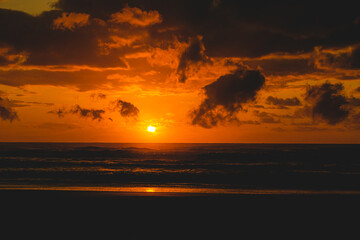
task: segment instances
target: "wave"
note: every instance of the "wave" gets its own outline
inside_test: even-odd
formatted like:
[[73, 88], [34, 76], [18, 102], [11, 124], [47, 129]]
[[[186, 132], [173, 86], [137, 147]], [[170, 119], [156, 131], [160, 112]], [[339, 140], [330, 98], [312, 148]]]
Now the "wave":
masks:
[[127, 184], [133, 187], [144, 184], [161, 186], [171, 184], [190, 184], [195, 186], [210, 185], [216, 188], [253, 189], [263, 189], [356, 190], [360, 190], [360, 161], [357, 156], [360, 152], [360, 145], [297, 145], [251, 144], [102, 144], [68, 143], [0, 143], [0, 163], [1, 185], [18, 185], [31, 184], [47, 186], [115, 186], [120, 187]]

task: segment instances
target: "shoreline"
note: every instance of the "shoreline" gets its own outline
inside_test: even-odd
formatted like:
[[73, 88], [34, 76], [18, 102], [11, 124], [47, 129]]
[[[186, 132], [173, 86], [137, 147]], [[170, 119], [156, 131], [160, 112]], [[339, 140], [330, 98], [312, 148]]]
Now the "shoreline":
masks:
[[360, 213], [359, 207], [360, 195], [352, 195], [330, 194], [326, 195], [262, 194], [172, 194], [110, 192], [42, 190], [0, 190], [0, 197], [3, 208], [2, 216], [6, 221], [4, 229], [9, 230], [12, 237], [14, 233], [21, 233], [26, 229], [30, 232], [29, 236], [37, 236], [42, 233], [46, 236], [61, 236], [66, 240], [75, 234], [82, 240], [85, 236], [93, 238], [95, 232], [100, 240], [118, 236], [122, 239], [227, 239], [240, 238], [247, 235], [262, 239], [265, 233], [270, 236], [288, 236], [289, 232], [306, 237], [314, 235], [314, 230], [322, 236], [331, 229], [337, 229], [341, 224], [357, 230], [357, 218]]
[[153, 186], [136, 186], [114, 187], [108, 187], [94, 186], [90, 187], [80, 186], [58, 187], [48, 186], [24, 185], [7, 185], [1, 186], [0, 184], [0, 192], [9, 191], [9, 192], [14, 191], [44, 192], [75, 193], [92, 193], [92, 195], [136, 196], [161, 196], [178, 197], [185, 196], [183, 197], [200, 196], [225, 196], [258, 195], [271, 195], [275, 196], [280, 195], [301, 196], [310, 195], [322, 195], [326, 196], [335, 195], [347, 195], [360, 196], [360, 190], [340, 190], [336, 189], [332, 190], [322, 189], [323, 190], [311, 189], [245, 189], [223, 188], [186, 187]]
[[265, 189], [261, 190], [255, 189], [239, 189], [226, 192], [209, 189], [209, 191], [195, 191], [193, 188], [192, 191], [180, 191], [183, 189], [178, 189], [175, 191], [168, 191], [169, 189], [165, 191], [158, 188], [157, 191], [153, 190], [149, 191], [126, 191], [123, 189], [119, 191], [115, 189], [89, 188], [0, 188], [0, 195], [2, 199], [16, 195], [23, 195], [34, 196], [41, 195], [46, 197], [55, 195], [67, 197], [77, 196], [82, 197], [98, 198], [107, 197], [120, 198], [133, 197], [154, 198], [158, 197], [165, 198], [209, 198], [207, 199], [216, 198], [230, 199], [247, 198], [316, 198], [332, 198], [336, 197], [343, 198], [360, 198], [360, 191], [326, 190], [273, 190]]

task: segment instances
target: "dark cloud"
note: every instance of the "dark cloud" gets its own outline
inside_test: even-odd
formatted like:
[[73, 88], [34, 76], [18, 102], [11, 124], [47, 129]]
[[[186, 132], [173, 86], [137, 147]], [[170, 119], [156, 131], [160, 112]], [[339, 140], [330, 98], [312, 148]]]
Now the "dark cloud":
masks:
[[318, 86], [314, 86], [308, 87], [306, 94], [305, 100], [312, 104], [312, 114], [314, 118], [320, 118], [324, 120], [329, 124], [334, 125], [343, 121], [348, 117], [350, 113], [348, 109], [349, 103], [345, 96], [343, 94], [343, 84], [337, 84], [325, 83]]
[[59, 118], [64, 117], [64, 115], [68, 112], [66, 112], [65, 108], [63, 108], [61, 109], [48, 111], [48, 113], [52, 114], [56, 114]]
[[208, 85], [203, 88], [205, 96], [205, 98], [202, 102], [199, 107], [191, 112], [192, 124], [201, 126], [205, 128], [211, 128], [216, 126], [221, 123], [237, 121], [236, 113], [241, 110], [244, 104], [255, 99], [257, 92], [261, 89], [265, 82], [265, 79], [259, 71], [239, 69], [231, 73], [220, 77], [214, 82]]
[[6, 98], [1, 98], [0, 96], [0, 119], [5, 121], [7, 120], [11, 122], [19, 119], [16, 111], [11, 107], [10, 106], [11, 102], [10, 100]]
[[[94, 58], [99, 56], [106, 65], [111, 65], [111, 61], [121, 66], [120, 60], [115, 58], [116, 54], [109, 56], [96, 55], [98, 40], [108, 37], [111, 32], [108, 27], [114, 17], [121, 14], [121, 22], [125, 21], [131, 25], [126, 28], [122, 27], [120, 31], [126, 36], [130, 27], [136, 28], [149, 25], [149, 32], [152, 37], [164, 36], [164, 29], [177, 29], [170, 32], [176, 33], [176, 38], [182, 41], [198, 35], [204, 36], [203, 40], [208, 56], [213, 57], [256, 57], [278, 52], [296, 53], [301, 52], [311, 52], [315, 46], [331, 47], [336, 46], [348, 46], [360, 42], [359, 24], [355, 24], [354, 20], [360, 17], [354, 2], [346, 1], [341, 4], [329, 2], [325, 4], [312, 2], [270, 2], [258, 4], [258, 2], [229, 0], [221, 1], [221, 4], [214, 4], [214, 0], [179, 0], [171, 1], [155, 0], [151, 1], [145, 0], [60, 0], [55, 4], [56, 10], [47, 12], [35, 17], [24, 13], [7, 10], [1, 10], [0, 25], [3, 26], [0, 40], [12, 44], [17, 48], [34, 52], [28, 61], [38, 62], [46, 56], [53, 62], [62, 62], [67, 54], [73, 63], [94, 64]], [[53, 21], [60, 18], [58, 25], [66, 29], [81, 25], [73, 31], [66, 31], [53, 29]], [[128, 20], [132, 15], [134, 19]]]
[[279, 98], [271, 96], [269, 96], [266, 101], [267, 101], [267, 104], [269, 104], [281, 107], [292, 106], [300, 106], [301, 104], [300, 100], [296, 97], [290, 98]]
[[56, 114], [59, 118], [63, 117], [67, 114], [75, 114], [85, 118], [91, 118], [92, 120], [96, 120], [100, 121], [103, 120], [103, 115], [105, 112], [105, 110], [97, 109], [91, 109], [83, 108], [78, 105], [75, 105], [72, 109], [66, 110], [66, 108], [64, 107], [57, 110], [53, 110], [48, 112], [50, 114]]
[[358, 44], [344, 49], [331, 49], [330, 51], [325, 49], [317, 48], [315, 51], [314, 61], [316, 66], [319, 68], [330, 68], [353, 69], [360, 69], [360, 45]]
[[22, 52], [16, 51], [12, 48], [7, 45], [0, 42], [0, 66], [4, 66], [12, 64], [19, 64], [26, 60], [26, 53]]
[[6, 107], [0, 105], [0, 118], [3, 120], [9, 120], [11, 122], [17, 119], [18, 119], [18, 115], [17, 114], [13, 109]]
[[200, 37], [196, 37], [191, 40], [191, 41], [189, 45], [184, 51], [181, 55], [179, 62], [178, 69], [177, 67], [177, 72], [179, 76], [179, 82], [185, 83], [184, 82], [186, 81], [187, 77], [187, 71], [188, 71], [190, 67], [195, 65], [195, 68], [198, 64], [205, 63], [210, 63], [211, 61], [205, 54], [205, 48], [202, 42]]
[[139, 109], [135, 106], [132, 104], [128, 102], [123, 101], [119, 99], [114, 102], [115, 109], [119, 111], [120, 115], [123, 117], [137, 117], [139, 113]]
[[255, 117], [256, 115], [259, 119], [261, 123], [272, 123], [270, 124], [276, 123], [280, 123], [280, 121], [278, 115], [266, 112], [261, 112], [256, 110], [255, 112], [254, 110]]
[[[261, 67], [263, 74], [267, 76], [271, 74], [278, 75], [311, 73], [320, 70], [308, 65], [308, 60], [304, 58], [259, 59], [259, 57], [275, 53], [300, 54], [313, 52], [314, 47], [320, 46], [324, 49], [355, 46], [350, 54], [325, 57], [326, 63], [357, 68], [359, 64], [359, 52], [360, 26], [355, 20], [359, 18], [359, 14], [352, 2], [339, 4], [331, 3], [326, 4], [297, 2], [282, 3], [276, 2], [258, 4], [258, 2], [229, 0], [220, 1], [206, 0], [177, 0], [171, 1], [155, 0], [151, 1], [143, 0], [128, 1], [124, 0], [58, 0], [53, 10], [34, 16], [22, 12], [5, 9], [0, 9], [0, 26], [1, 24], [0, 46], [9, 50], [0, 54], [0, 65], [18, 64], [28, 66], [53, 66], [55, 71], [59, 66], [83, 66], [95, 68], [129, 68], [123, 56], [134, 53], [149, 52], [154, 48], [166, 50], [178, 43], [189, 43], [188, 48], [181, 54], [176, 72], [180, 82], [185, 82], [192, 68], [196, 68], [201, 64], [210, 62], [214, 57], [245, 57], [258, 59], [248, 59], [244, 63], [252, 68]], [[17, 69], [10, 73], [0, 73], [8, 76], [0, 77], [1, 83], [16, 86], [29, 84], [80, 85], [81, 90], [93, 89], [95, 84], [104, 86], [105, 79], [103, 75], [101, 81], [87, 81], [86, 77], [68, 77], [58, 75], [78, 75], [85, 74], [77, 68], [77, 72], [53, 73], [54, 77], [39, 77], [39, 72], [26, 72], [24, 77], [14, 76], [19, 74]]]
[[298, 58], [291, 58], [287, 58], [280, 55], [278, 56], [274, 56], [268, 59], [251, 59], [243, 61], [243, 64], [247, 65], [254, 69], [260, 67], [264, 75], [276, 75], [280, 76], [289, 75], [297, 75], [314, 73], [319, 71], [312, 63], [311, 65], [308, 57], [302, 57], [298, 56]]
[[[349, 5], [345, 3], [339, 4], [330, 3], [326, 5], [312, 2], [290, 2], [286, 3], [274, 2], [262, 3], [261, 6], [256, 2], [230, 1], [225, 1], [221, 8], [217, 10], [213, 17], [213, 22], [216, 27], [208, 28], [207, 33], [204, 34], [205, 45], [209, 56], [217, 55], [222, 56], [226, 55], [254, 57], [276, 52], [288, 52], [311, 51], [316, 46], [326, 46], [347, 45], [351, 42], [358, 43], [360, 35], [358, 33], [359, 26], [353, 25], [353, 20], [358, 14], [355, 10], [347, 8]], [[207, 31], [201, 27], [204, 32]]]
[[90, 119], [95, 120], [101, 121], [102, 119], [103, 121], [103, 116], [102, 116], [105, 112], [104, 110], [98, 109], [89, 109], [83, 108], [78, 105], [77, 105], [72, 109], [71, 108], [70, 113], [77, 114], [82, 117], [92, 118]]
[[89, 96], [94, 100], [98, 100], [97, 99], [101, 100], [102, 99], [106, 99], [107, 95], [106, 97], [106, 94], [100, 93], [93, 93]]
[[[75, 105], [74, 107], [70, 109], [66, 109], [65, 107], [57, 109], [58, 110], [52, 110], [47, 113], [52, 114], [56, 114], [59, 118], [63, 117], [68, 114], [73, 114], [78, 115], [81, 117], [90, 118], [93, 120], [97, 120], [99, 121], [104, 120], [103, 114], [104, 115], [106, 111], [101, 109], [91, 109], [80, 107], [79, 105]], [[137, 117], [139, 113], [139, 109], [132, 104], [119, 99], [111, 103], [111, 108], [114, 110], [119, 111], [122, 117]], [[107, 118], [111, 121], [113, 121], [113, 119], [111, 118]]]
[[92, 0], [91, 2], [82, 0], [59, 0], [57, 6], [60, 10], [71, 12], [85, 12], [101, 18], [119, 10], [128, 4], [149, 10], [156, 9], [163, 17], [163, 22], [161, 26], [172, 26], [182, 30], [184, 34], [199, 34], [204, 36], [204, 42], [209, 56], [243, 56], [254, 57], [276, 52], [289, 52], [312, 51], [315, 46], [335, 46], [346, 45], [359, 42], [360, 38], [359, 29], [359, 24], [354, 24], [354, 20], [360, 18], [357, 9], [352, 1], [345, 1], [340, 4], [335, 2], [324, 4], [317, 2], [286, 2], [275, 1], [261, 3], [250, 1], [224, 0], [215, 5], [213, 0], [183, 0], [171, 1], [155, 0], [151, 1], [143, 0], [134, 0], [130, 2], [123, 0]]
[[[133, 67], [131, 60], [124, 58], [132, 54], [141, 53], [152, 54], [152, 49], [176, 49], [188, 42], [188, 47], [180, 56], [178, 67], [172, 66], [170, 71], [175, 71], [180, 82], [184, 82], [201, 64], [208, 63], [217, 57], [236, 57], [246, 59], [242, 62], [254, 69], [260, 69], [265, 76], [278, 75], [320, 73], [321, 69], [309, 64], [307, 59], [316, 47], [321, 47], [321, 57], [316, 57], [322, 65], [354, 69], [359, 69], [360, 35], [359, 13], [353, 2], [348, 1], [337, 3], [273, 2], [259, 4], [258, 2], [229, 0], [220, 1], [208, 0], [176, 0], [172, 1], [156, 0], [151, 1], [145, 0], [58, 0], [53, 10], [34, 16], [18, 11], [0, 9], [0, 48], [7, 51], [0, 50], [0, 66], [20, 65], [25, 68], [15, 68], [10, 71], [0, 71], [0, 82], [7, 85], [20, 86], [31, 84], [47, 84], [59, 86], [76, 86], [80, 90], [90, 90], [98, 87], [111, 86], [118, 87], [117, 82], [107, 79], [103, 71], [107, 70]], [[344, 49], [350, 46], [352, 51], [334, 53], [323, 49]], [[284, 56], [270, 59], [261, 58], [265, 56], [280, 54]], [[360, 76], [344, 74], [339, 77], [355, 79]], [[60, 71], [61, 66], [77, 66], [77, 68]], [[38, 66], [30, 71], [22, 71], [31, 66]], [[284, 55], [293, 56], [306, 56], [300, 57], [288, 58]], [[155, 81], [150, 80], [145, 83], [150, 84]], [[43, 66], [52, 67], [41, 70]], [[174, 74], [166, 72], [167, 76]]]
[[[0, 71], [0, 83], [3, 84], [16, 87], [23, 86], [28, 84], [37, 85], [69, 86], [76, 86], [79, 91], [84, 91], [88, 90], [101, 88], [101, 84], [110, 82], [115, 83], [115, 81], [108, 80], [102, 72], [98, 71], [82, 70], [73, 72], [69, 71], [56, 71], [52, 72], [44, 70], [31, 70], [27, 71], [21, 70], [14, 70], [10, 71]], [[110, 71], [109, 74], [114, 72]]]
[[[61, 29], [54, 28], [53, 22], [61, 18], [63, 13], [60, 11], [53, 11], [45, 12], [38, 16], [32, 16], [21, 12], [3, 9], [0, 9], [0, 25], [3, 26], [0, 38], [0, 42], [10, 46], [13, 50], [14, 54], [23, 52], [27, 53], [26, 61], [23, 61], [23, 65], [37, 65], [41, 66], [50, 65], [85, 65], [95, 67], [127, 67], [125, 63], [119, 57], [120, 52], [114, 51], [103, 53], [99, 47], [99, 41], [108, 39], [111, 34], [109, 31], [108, 26], [104, 25], [99, 21], [93, 20], [79, 28], [72, 31], [65, 31]], [[71, 25], [64, 20], [61, 24], [71, 28]], [[80, 14], [73, 14], [74, 18]]]
[[298, 119], [311, 118], [313, 116], [312, 111], [312, 107], [308, 105], [306, 105], [303, 107], [295, 109], [294, 113], [292, 114], [283, 115], [280, 117], [284, 118], [293, 119], [293, 120]]
[[360, 107], [360, 100], [359, 98], [351, 97], [349, 99], [348, 97], [348, 102], [349, 102], [351, 106], [358, 107]]

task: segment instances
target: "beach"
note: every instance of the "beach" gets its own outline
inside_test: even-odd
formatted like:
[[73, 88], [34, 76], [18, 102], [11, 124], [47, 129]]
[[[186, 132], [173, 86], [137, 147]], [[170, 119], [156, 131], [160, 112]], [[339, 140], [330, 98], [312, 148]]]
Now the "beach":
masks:
[[305, 238], [323, 238], [336, 232], [344, 239], [346, 235], [353, 236], [358, 224], [360, 193], [358, 159], [354, 157], [359, 151], [359, 145], [329, 145], [197, 144], [101, 144], [1, 143], [1, 172], [0, 195], [2, 208], [1, 217], [6, 220], [3, 226], [4, 232], [8, 231], [16, 238], [26, 232], [31, 236], [66, 239], [95, 237], [101, 239], [116, 238], [123, 239], [228, 239], [276, 237], [288, 239], [290, 235]]
[[[250, 236], [254, 238], [273, 237], [287, 237], [290, 233], [298, 237], [324, 237], [331, 233], [342, 233], [343, 237], [353, 234], [357, 227], [357, 217], [360, 212], [358, 204], [360, 199], [359, 195], [255, 195], [248, 194], [226, 195], [213, 194], [193, 195], [141, 193], [143, 194], [104, 192], [29, 190], [0, 190], [2, 204], [6, 207], [2, 213], [2, 217], [7, 220], [4, 229], [23, 229], [19, 232], [12, 232], [20, 235], [24, 229], [28, 231], [28, 236], [43, 236], [50, 233], [56, 237], [73, 238], [77, 236], [81, 238], [97, 236], [103, 240], [117, 235], [121, 239], [236, 239]], [[343, 232], [344, 226], [348, 230]]]

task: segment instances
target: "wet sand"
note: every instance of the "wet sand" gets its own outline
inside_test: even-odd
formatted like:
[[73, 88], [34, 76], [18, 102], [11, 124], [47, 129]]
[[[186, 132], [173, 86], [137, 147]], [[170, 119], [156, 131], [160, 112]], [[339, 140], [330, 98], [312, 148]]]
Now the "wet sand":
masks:
[[[12, 236], [26, 232], [31, 236], [55, 236], [68, 239], [93, 237], [101, 239], [113, 238], [124, 239], [238, 239], [251, 235], [255, 238], [264, 238], [264, 234], [268, 237], [286, 237], [288, 233], [298, 237], [317, 236], [321, 238], [335, 230], [341, 232], [343, 237], [357, 229], [358, 223], [360, 195], [294, 195], [270, 194], [266, 195], [250, 194], [223, 195], [219, 194], [137, 193], [96, 192], [76, 191], [7, 190], [1, 190], [0, 194], [2, 207], [2, 219], [7, 220], [3, 226], [6, 231], [10, 229]], [[346, 231], [340, 231], [341, 227], [346, 227]]]

